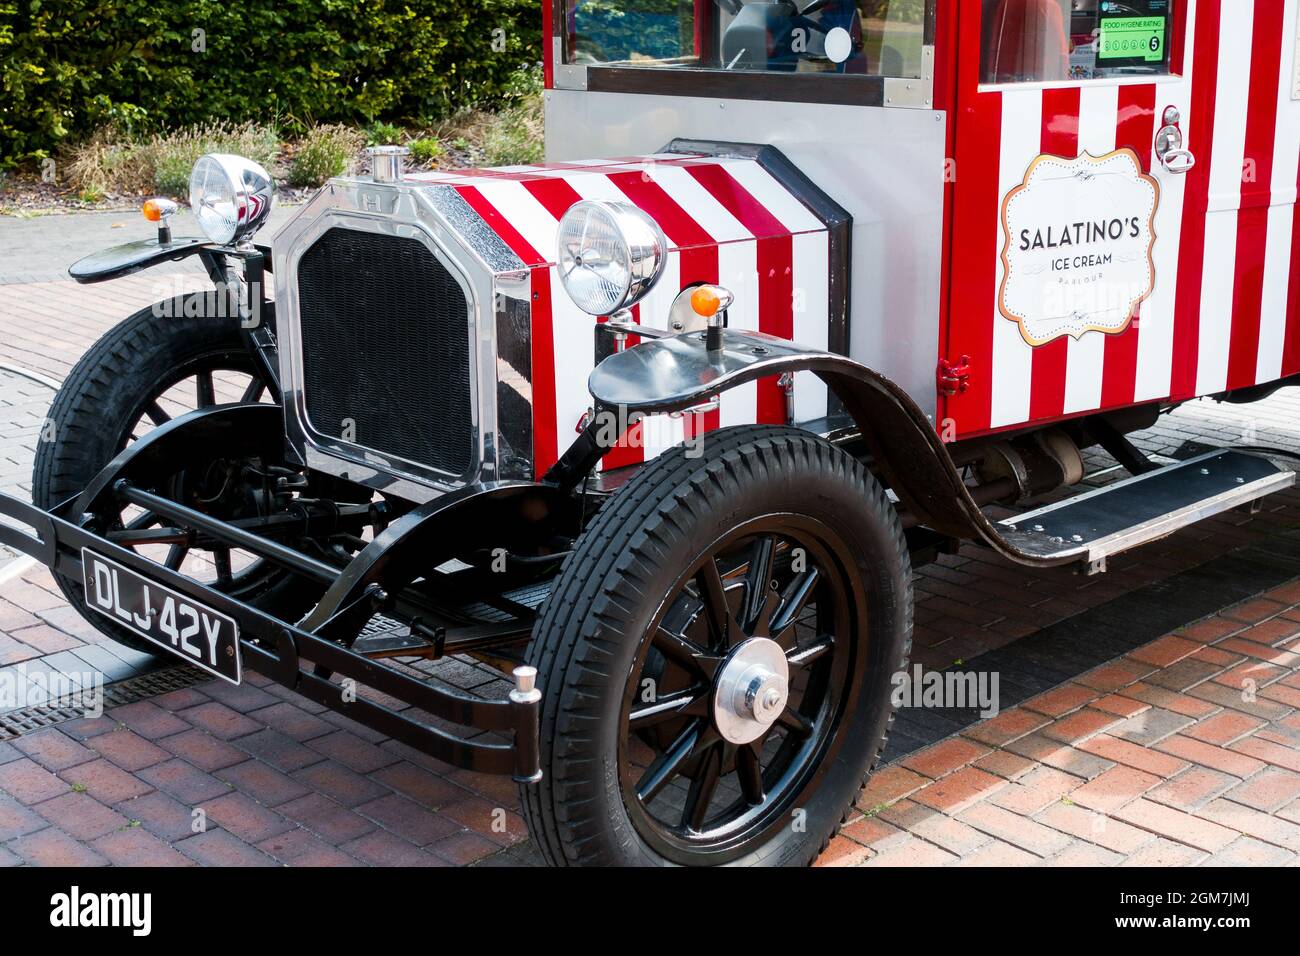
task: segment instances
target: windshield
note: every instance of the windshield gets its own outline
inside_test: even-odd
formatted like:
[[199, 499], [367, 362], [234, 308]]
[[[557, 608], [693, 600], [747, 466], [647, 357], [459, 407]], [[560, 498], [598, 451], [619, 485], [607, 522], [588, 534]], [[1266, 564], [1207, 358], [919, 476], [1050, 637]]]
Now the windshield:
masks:
[[568, 0], [566, 18], [565, 62], [576, 65], [612, 65], [649, 68], [795, 72], [902, 77], [921, 77], [926, 0], [639, 0]]

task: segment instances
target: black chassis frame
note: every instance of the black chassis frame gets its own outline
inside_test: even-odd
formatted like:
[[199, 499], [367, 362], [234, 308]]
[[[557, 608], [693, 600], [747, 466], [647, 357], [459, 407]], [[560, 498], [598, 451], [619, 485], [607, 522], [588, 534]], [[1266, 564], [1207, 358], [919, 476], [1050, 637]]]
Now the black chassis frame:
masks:
[[[404, 591], [417, 576], [464, 551], [465, 541], [481, 539], [484, 527], [527, 527], [516, 537], [531, 540], [556, 525], [576, 524], [579, 504], [570, 489], [519, 481], [475, 484], [383, 521], [379, 533], [343, 566], [325, 561], [233, 522], [225, 522], [149, 490], [162, 466], [215, 446], [230, 454], [285, 455], [283, 412], [277, 404], [215, 406], [180, 416], [149, 432], [110, 462], [82, 493], [47, 512], [12, 496], [0, 494], [0, 513], [31, 530], [0, 522], [0, 541], [68, 577], [80, 578], [86, 548], [232, 617], [239, 624], [242, 663], [283, 686], [453, 766], [534, 783], [541, 778], [538, 744], [540, 700], [527, 669], [515, 670], [516, 689], [505, 700], [483, 699], [415, 678], [353, 648], [365, 624], [376, 614], [399, 607], [432, 649], [426, 656], [479, 651], [528, 640], [533, 614], [523, 605], [507, 605], [516, 619], [507, 624], [445, 627], [434, 613], [422, 618], [428, 599]], [[328, 588], [314, 611], [302, 622], [286, 621], [162, 565], [111, 539], [99, 516], [129, 504], [144, 507], [193, 536], [236, 547]], [[273, 317], [274, 305], [265, 298], [261, 282], [271, 260], [266, 247], [226, 247], [195, 239], [173, 239], [160, 233], [159, 238], [104, 250], [75, 263], [70, 272], [78, 282], [102, 282], [164, 261], [200, 255], [224, 305]], [[244, 341], [279, 399], [278, 368], [271, 322], [245, 322]], [[374, 701], [331, 679], [336, 675], [378, 692]], [[230, 258], [244, 261], [244, 282], [235, 284], [226, 269]], [[342, 508], [364, 513], [366, 505], [337, 505], [323, 519], [337, 521]], [[299, 529], [322, 517], [304, 512]], [[409, 710], [386, 706], [384, 696], [409, 706]], [[235, 291], [241, 285], [252, 292], [243, 300]], [[473, 739], [486, 732], [495, 739]]]
[[[430, 684], [387, 666], [350, 648], [370, 616], [393, 606], [395, 598], [381, 584], [418, 557], [441, 553], [436, 541], [463, 541], [467, 523], [482, 522], [485, 504], [500, 512], [503, 501], [523, 496], [536, 486], [520, 483], [476, 487], [397, 518], [343, 569], [145, 490], [135, 482], [179, 449], [229, 441], [234, 435], [251, 436], [250, 449], [272, 437], [282, 440], [279, 409], [272, 405], [230, 405], [190, 412], [149, 433], [116, 458], [82, 494], [49, 513], [11, 496], [0, 495], [0, 513], [29, 527], [32, 532], [0, 523], [1, 542], [74, 579], [81, 574], [83, 548], [89, 549], [236, 619], [244, 665], [306, 697], [457, 767], [509, 776], [524, 783], [540, 779], [538, 760], [539, 693], [513, 692], [508, 700], [482, 699]], [[332, 585], [307, 621], [290, 623], [175, 571], [115, 542], [96, 528], [95, 512], [107, 503], [140, 505], [191, 530], [255, 554], [300, 575]], [[348, 678], [421, 711], [419, 718], [347, 690], [330, 676]], [[476, 730], [512, 735], [512, 742], [478, 741], [435, 725], [423, 716]], [[489, 631], [477, 642], [486, 645], [502, 634]], [[445, 642], [438, 650], [456, 650], [460, 645]]]

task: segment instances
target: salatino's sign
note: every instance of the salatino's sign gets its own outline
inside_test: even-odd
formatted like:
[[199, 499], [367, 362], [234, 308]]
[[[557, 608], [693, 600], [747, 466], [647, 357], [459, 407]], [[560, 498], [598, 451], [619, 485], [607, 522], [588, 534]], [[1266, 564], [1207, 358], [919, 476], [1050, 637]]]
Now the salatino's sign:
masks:
[[1017, 322], [1027, 344], [1038, 347], [1066, 335], [1080, 338], [1089, 331], [1115, 335], [1126, 331], [1139, 304], [1150, 295], [1155, 281], [1152, 251], [1155, 238], [1153, 221], [1159, 201], [1159, 184], [1143, 172], [1135, 153], [1127, 148], [1097, 158], [1086, 153], [1074, 159], [1043, 155], [1030, 164], [1022, 183], [1008, 193], [1002, 203], [1003, 277], [999, 293], [999, 310], [1006, 319]]

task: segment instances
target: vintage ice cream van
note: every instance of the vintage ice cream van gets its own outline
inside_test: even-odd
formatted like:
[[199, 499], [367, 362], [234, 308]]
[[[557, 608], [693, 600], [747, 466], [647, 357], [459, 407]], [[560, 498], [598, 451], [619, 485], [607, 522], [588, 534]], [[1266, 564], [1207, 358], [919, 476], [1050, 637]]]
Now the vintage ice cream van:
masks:
[[[1282, 452], [1227, 447], [1169, 465], [1150, 460], [1125, 437], [1191, 398], [1248, 403], [1300, 378], [1296, 204], [1300, 156], [1300, 1], [1260, 0], [556, 0], [545, 7], [546, 164], [408, 173], [401, 146], [375, 149], [370, 174], [331, 181], [266, 246], [253, 239], [273, 200], [267, 171], [240, 156], [206, 155], [194, 167], [190, 198], [203, 235], [172, 236], [167, 202], [149, 204], [159, 234], [77, 262], [74, 278], [97, 282], [186, 255], [200, 255], [217, 288], [129, 316], [81, 360], [54, 403], [55, 439], [39, 449], [34, 506], [0, 498], [0, 509], [31, 529], [0, 528], [0, 539], [47, 562], [71, 602], [112, 639], [184, 658], [230, 682], [253, 670], [453, 765], [515, 777], [535, 844], [552, 864], [808, 864], [828, 842], [879, 757], [891, 725], [890, 679], [909, 661], [913, 567], [966, 540], [1016, 563], [1104, 573], [1108, 557], [1294, 484]], [[1086, 494], [1063, 494], [1086, 478], [1083, 449], [1102, 446], [1131, 476]], [[502, 678], [473, 691], [446, 683], [429, 661], [484, 661]], [[170, 415], [158, 398], [181, 387], [194, 396], [194, 411]], [[246, 384], [233, 401], [216, 400], [233, 375]], [[989, 517], [993, 505], [1015, 505], [1015, 519]]]

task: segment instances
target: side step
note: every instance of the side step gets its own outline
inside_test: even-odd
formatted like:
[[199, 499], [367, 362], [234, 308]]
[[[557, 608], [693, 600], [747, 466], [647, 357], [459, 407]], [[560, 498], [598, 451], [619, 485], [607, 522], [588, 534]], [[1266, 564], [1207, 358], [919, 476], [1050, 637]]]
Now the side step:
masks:
[[1104, 571], [1107, 557], [1159, 539], [1196, 522], [1293, 486], [1297, 474], [1256, 455], [1222, 449], [1170, 466], [1163, 467], [1000, 522], [999, 528], [1007, 542], [1029, 553], [1057, 564], [1075, 559], [1086, 565], [1090, 574]]

